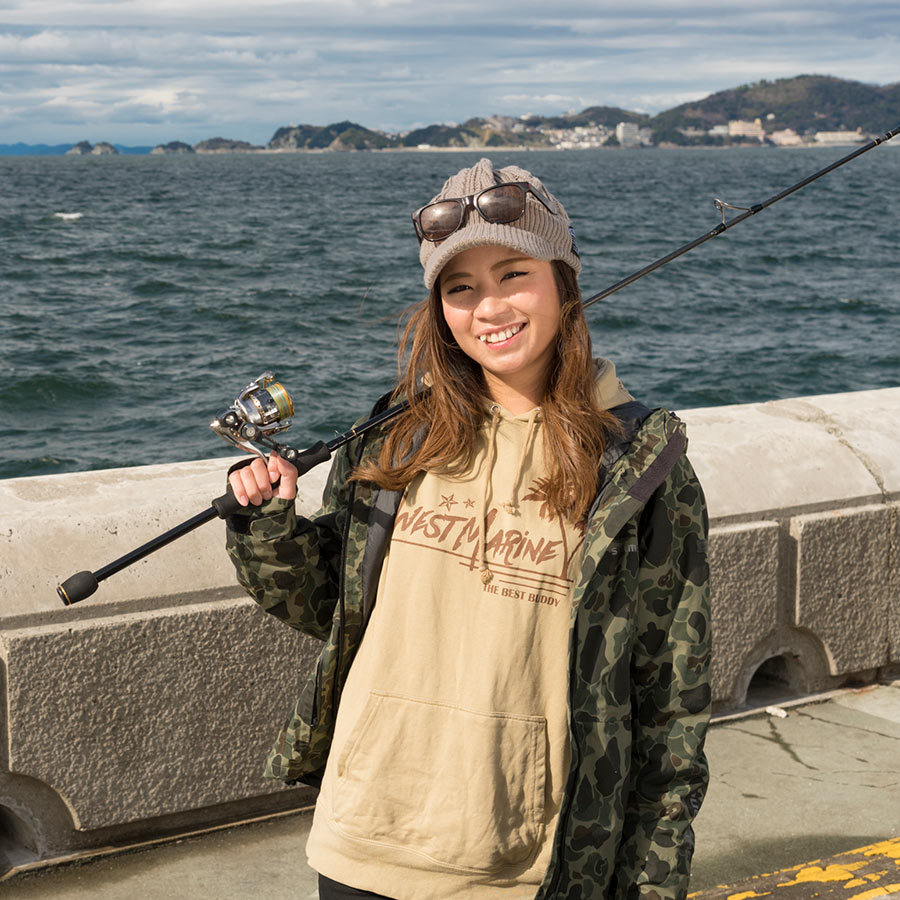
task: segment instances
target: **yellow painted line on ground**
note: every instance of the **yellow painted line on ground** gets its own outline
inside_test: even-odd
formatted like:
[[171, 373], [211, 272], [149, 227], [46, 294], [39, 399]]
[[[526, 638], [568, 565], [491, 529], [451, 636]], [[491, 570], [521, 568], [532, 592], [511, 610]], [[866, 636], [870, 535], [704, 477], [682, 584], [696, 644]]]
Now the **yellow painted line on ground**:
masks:
[[[900, 894], [900, 836], [836, 855], [828, 859], [817, 859], [793, 867], [755, 876], [739, 883], [718, 886], [712, 889], [694, 892], [688, 895], [693, 900], [741, 900], [772, 895], [774, 900], [801, 900], [833, 898], [844, 900], [875, 900]], [[866, 890], [854, 892], [858, 887]]]
[[824, 867], [813, 865], [802, 868], [793, 880], [779, 883], [777, 887], [786, 887], [803, 883], [820, 883], [848, 881], [854, 878], [854, 872], [866, 865], [866, 860], [858, 862], [846, 864], [829, 864]]
[[896, 883], [853, 895], [852, 897], [847, 898], [847, 900], [874, 900], [874, 898], [887, 897], [900, 891], [900, 883]]

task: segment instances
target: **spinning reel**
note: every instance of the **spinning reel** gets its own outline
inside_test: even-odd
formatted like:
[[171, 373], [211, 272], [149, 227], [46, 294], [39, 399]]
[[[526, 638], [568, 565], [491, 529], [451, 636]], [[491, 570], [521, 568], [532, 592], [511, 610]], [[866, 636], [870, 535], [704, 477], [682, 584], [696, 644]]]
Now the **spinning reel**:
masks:
[[291, 427], [294, 407], [289, 393], [271, 372], [264, 372], [242, 390], [230, 407], [220, 411], [210, 425], [213, 431], [229, 443], [240, 449], [253, 454], [265, 460], [265, 455], [254, 443], [259, 444], [278, 453], [283, 458], [294, 464], [300, 455], [299, 450], [272, 440], [273, 436]]

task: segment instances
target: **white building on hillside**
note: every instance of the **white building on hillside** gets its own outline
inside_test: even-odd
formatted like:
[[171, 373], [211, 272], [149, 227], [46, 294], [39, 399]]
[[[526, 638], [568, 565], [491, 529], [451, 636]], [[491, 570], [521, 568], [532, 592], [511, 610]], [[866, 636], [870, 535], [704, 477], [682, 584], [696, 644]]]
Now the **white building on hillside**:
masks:
[[760, 118], [756, 118], [753, 123], [742, 120], [733, 120], [728, 122], [728, 132], [729, 136], [753, 139], [757, 139], [762, 143], [765, 139], [765, 131], [762, 125]]
[[799, 146], [803, 144], [803, 139], [792, 129], [789, 128], [772, 132], [769, 136], [770, 140], [777, 146]]
[[616, 137], [621, 147], [637, 147], [641, 145], [641, 139], [640, 130], [637, 124], [633, 123], [619, 122], [616, 127]]
[[865, 140], [865, 136], [861, 132], [861, 128], [854, 131], [817, 132], [814, 136], [816, 143], [829, 146], [851, 145]]

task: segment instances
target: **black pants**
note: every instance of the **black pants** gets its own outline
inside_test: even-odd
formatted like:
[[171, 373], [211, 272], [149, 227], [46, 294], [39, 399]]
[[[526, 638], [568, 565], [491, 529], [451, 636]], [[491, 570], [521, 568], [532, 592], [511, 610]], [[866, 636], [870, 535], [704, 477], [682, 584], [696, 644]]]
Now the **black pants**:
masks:
[[392, 900], [383, 895], [353, 888], [331, 880], [320, 874], [318, 875], [318, 883], [319, 900]]

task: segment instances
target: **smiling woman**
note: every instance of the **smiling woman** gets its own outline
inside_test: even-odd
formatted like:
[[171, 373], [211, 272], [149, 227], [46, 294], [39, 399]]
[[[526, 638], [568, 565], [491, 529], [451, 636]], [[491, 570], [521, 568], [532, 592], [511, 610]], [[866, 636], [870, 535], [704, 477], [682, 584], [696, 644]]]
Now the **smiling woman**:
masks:
[[464, 353], [480, 365], [490, 396], [513, 413], [525, 412], [540, 404], [546, 391], [561, 317], [561, 303], [552, 265], [549, 261], [514, 255], [505, 247], [489, 245], [462, 251], [452, 258], [441, 274], [441, 299], [443, 316], [457, 344]]
[[688, 886], [693, 846], [692, 825], [708, 784], [703, 745], [709, 714], [706, 504], [685, 453], [684, 426], [668, 411], [646, 409], [625, 390], [608, 360], [593, 360], [576, 277], [581, 265], [566, 211], [534, 175], [513, 165], [496, 171], [486, 158], [451, 177], [437, 196], [413, 215], [428, 296], [411, 311], [398, 387], [377, 406], [408, 398], [408, 411], [342, 449], [335, 461], [321, 512], [307, 521], [294, 512], [297, 469], [275, 455], [232, 470], [229, 481], [243, 509], [228, 521], [228, 546], [241, 583], [266, 611], [325, 642], [319, 663], [268, 758], [268, 776], [321, 787], [306, 853], [320, 876], [320, 898], [376, 897], [412, 900], [447, 898], [684, 897]]

